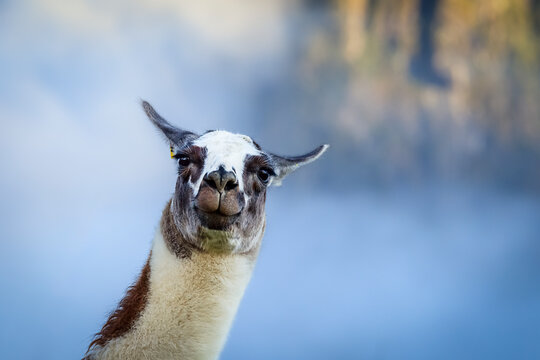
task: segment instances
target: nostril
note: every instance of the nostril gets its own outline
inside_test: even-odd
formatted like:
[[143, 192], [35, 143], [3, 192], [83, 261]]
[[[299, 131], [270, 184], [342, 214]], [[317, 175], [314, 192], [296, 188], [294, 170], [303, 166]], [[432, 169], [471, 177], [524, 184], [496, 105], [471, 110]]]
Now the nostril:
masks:
[[206, 178], [204, 178], [205, 183], [212, 188], [217, 190], [217, 186], [216, 182], [212, 179]]
[[235, 189], [238, 185], [238, 183], [237, 182], [229, 181], [228, 181], [225, 186], [225, 190], [227, 191]]
[[206, 175], [204, 178], [205, 183], [212, 188], [218, 190], [221, 184], [221, 178], [220, 174], [216, 171], [213, 171]]

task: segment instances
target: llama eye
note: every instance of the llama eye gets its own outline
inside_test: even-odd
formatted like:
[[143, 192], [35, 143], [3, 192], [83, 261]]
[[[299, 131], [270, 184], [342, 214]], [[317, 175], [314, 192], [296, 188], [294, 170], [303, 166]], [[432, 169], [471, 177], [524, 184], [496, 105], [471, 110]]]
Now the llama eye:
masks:
[[182, 155], [178, 158], [178, 162], [180, 166], [187, 166], [189, 165], [191, 161], [188, 155]]
[[266, 169], [260, 169], [257, 173], [258, 178], [264, 183], [267, 183], [269, 179], [270, 175], [269, 171]]

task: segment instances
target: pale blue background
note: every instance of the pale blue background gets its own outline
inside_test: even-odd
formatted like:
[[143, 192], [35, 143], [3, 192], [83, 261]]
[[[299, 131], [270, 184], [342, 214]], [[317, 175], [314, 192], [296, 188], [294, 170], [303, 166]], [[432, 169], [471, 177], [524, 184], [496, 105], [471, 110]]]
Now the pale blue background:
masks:
[[[268, 142], [261, 144], [274, 152], [299, 154], [327, 141], [333, 146], [325, 158], [298, 172], [281, 187], [268, 190], [268, 224], [261, 255], [221, 358], [225, 359], [540, 359], [540, 203], [535, 192], [516, 187], [508, 189], [486, 182], [470, 183], [448, 179], [381, 188], [365, 185], [351, 170], [351, 161], [341, 140], [329, 137], [323, 128], [312, 129], [308, 118], [292, 119], [291, 128], [307, 128], [306, 133], [292, 132], [278, 124], [264, 123], [258, 115], [265, 90], [291, 70], [294, 43], [289, 34], [303, 12], [279, 1], [254, 3], [234, 0], [231, 5], [160, 2], [10, 1], [0, 2], [0, 289], [0, 357], [4, 359], [80, 359], [91, 339], [144, 263], [163, 208], [174, 188], [175, 170], [166, 146], [140, 110], [139, 98], [148, 99], [168, 120], [194, 131], [220, 128], [251, 134]], [[269, 139], [264, 134], [270, 128], [274, 135]]]

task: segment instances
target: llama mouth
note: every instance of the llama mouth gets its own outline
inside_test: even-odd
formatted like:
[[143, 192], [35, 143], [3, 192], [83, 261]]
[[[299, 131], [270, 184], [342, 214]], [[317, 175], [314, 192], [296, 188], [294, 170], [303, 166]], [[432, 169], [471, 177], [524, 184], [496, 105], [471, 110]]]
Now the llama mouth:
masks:
[[226, 231], [230, 229], [230, 228], [238, 218], [240, 215], [240, 213], [233, 215], [224, 215], [218, 211], [213, 212], [209, 213], [199, 209], [200, 208], [195, 207], [195, 210], [198, 216], [202, 226], [212, 230]]

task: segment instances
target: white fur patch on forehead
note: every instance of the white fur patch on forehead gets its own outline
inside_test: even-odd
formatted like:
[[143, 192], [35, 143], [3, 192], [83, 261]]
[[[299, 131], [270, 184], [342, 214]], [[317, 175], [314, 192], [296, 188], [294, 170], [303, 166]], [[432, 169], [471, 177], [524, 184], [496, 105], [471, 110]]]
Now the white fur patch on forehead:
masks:
[[211, 171], [218, 170], [220, 166], [224, 167], [226, 171], [231, 171], [235, 172], [239, 185], [240, 190], [243, 190], [243, 177], [244, 161], [247, 155], [259, 155], [261, 152], [256, 147], [252, 139], [248, 136], [240, 134], [236, 134], [225, 131], [218, 130], [204, 134], [193, 142], [193, 145], [206, 148], [206, 157], [204, 163], [203, 175], [198, 179], [197, 184], [193, 184], [195, 193], [197, 193], [203, 177]]

